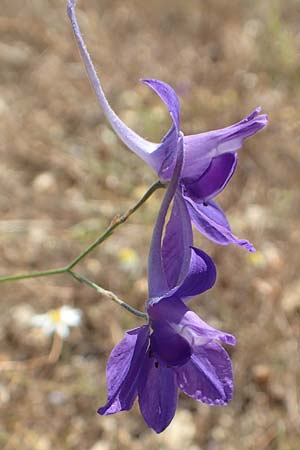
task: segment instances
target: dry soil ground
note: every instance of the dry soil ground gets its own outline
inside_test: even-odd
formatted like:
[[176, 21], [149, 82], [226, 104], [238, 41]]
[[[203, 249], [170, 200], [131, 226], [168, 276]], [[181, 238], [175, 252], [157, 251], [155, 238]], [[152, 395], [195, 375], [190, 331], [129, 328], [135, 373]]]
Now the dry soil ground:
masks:
[[[138, 326], [141, 322], [92, 290], [65, 276], [39, 279], [1, 285], [0, 314], [0, 447], [4, 450], [138, 450], [143, 449], [198, 450], [300, 450], [299, 384], [300, 288], [299, 274], [300, 218], [300, 65], [299, 0], [188, 0], [184, 2], [179, 0], [81, 0], [78, 5], [78, 16], [106, 92], [113, 106], [127, 123], [144, 136], [157, 142], [169, 125], [168, 113], [149, 89], [138, 82], [139, 78], [152, 77], [167, 81], [178, 91], [182, 106], [182, 129], [187, 134], [225, 126], [242, 118], [260, 104], [269, 115], [270, 123], [267, 129], [245, 143], [235, 177], [219, 199], [226, 211], [236, 234], [253, 241], [259, 252], [251, 257], [239, 248], [220, 248], [197, 236], [196, 242], [216, 259], [219, 280], [213, 290], [193, 301], [191, 306], [208, 322], [236, 335], [239, 343], [231, 352], [235, 371], [236, 387], [234, 399], [228, 407], [210, 407], [197, 403], [182, 395], [174, 422], [166, 432], [158, 437], [145, 426], [137, 407], [130, 412], [104, 418], [97, 415], [96, 410], [106, 400], [105, 365], [110, 351], [128, 328]], [[2, 0], [0, 22], [0, 211], [1, 275], [65, 265], [99, 235], [115, 215], [129, 208], [155, 179], [155, 175], [136, 157], [128, 152], [113, 134], [96, 102], [81, 64], [62, 0]], [[81, 272], [142, 310], [147, 295], [146, 258], [152, 229], [162, 193], [158, 192], [149, 202], [81, 265]], [[82, 309], [85, 320], [65, 341], [59, 361], [53, 364], [28, 364], [30, 360], [48, 355], [52, 340], [28, 325], [30, 314], [45, 312], [64, 303]]]

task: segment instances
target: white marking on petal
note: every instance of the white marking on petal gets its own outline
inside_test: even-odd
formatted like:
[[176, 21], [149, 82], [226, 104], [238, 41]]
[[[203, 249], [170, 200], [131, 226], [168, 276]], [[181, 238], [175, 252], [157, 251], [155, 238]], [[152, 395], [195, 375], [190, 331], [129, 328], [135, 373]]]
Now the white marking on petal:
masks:
[[211, 341], [211, 339], [207, 337], [201, 336], [193, 330], [188, 326], [174, 323], [169, 323], [169, 324], [173, 330], [174, 330], [186, 340], [191, 346], [191, 347], [204, 345]]

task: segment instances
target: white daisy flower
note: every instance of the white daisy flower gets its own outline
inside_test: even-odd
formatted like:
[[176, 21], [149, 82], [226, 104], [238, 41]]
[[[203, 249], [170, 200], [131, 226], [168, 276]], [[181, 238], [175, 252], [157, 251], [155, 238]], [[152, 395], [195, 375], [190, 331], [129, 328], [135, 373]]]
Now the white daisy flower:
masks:
[[47, 336], [52, 334], [55, 332], [59, 335], [64, 339], [69, 336], [69, 328], [78, 326], [81, 322], [82, 316], [82, 312], [80, 309], [76, 309], [69, 306], [62, 306], [61, 308], [49, 310], [46, 314], [37, 314], [33, 316], [30, 321], [30, 325], [41, 328], [42, 330]]

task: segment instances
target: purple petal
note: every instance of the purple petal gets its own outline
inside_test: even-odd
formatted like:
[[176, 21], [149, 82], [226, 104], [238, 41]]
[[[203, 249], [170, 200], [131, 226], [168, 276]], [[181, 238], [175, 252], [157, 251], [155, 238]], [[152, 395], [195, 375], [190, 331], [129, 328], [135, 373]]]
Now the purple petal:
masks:
[[167, 107], [171, 116], [173, 123], [168, 132], [162, 140], [161, 144], [157, 149], [155, 153], [160, 157], [162, 164], [159, 171], [159, 175], [162, 180], [168, 180], [171, 178], [176, 162], [177, 151], [176, 150], [178, 141], [180, 124], [180, 107], [178, 98], [174, 90], [167, 84], [161, 81], [153, 79], [143, 79], [142, 82], [147, 85], [155, 91], [165, 104]]
[[182, 166], [183, 158], [183, 140], [181, 136], [179, 142], [176, 166], [172, 177], [161, 205], [160, 209], [154, 229], [149, 253], [148, 266], [148, 275], [149, 297], [151, 299], [162, 295], [169, 290], [168, 284], [163, 265], [162, 250], [162, 236], [167, 213], [171, 202], [175, 194], [177, 188]]
[[183, 178], [198, 179], [204, 172], [210, 164], [211, 159], [225, 153], [234, 153], [242, 147], [244, 139], [249, 137], [255, 134], [267, 125], [268, 119], [266, 115], [258, 115], [261, 109], [257, 107], [248, 117], [237, 123], [225, 128], [188, 136], [184, 136], [185, 156], [185, 161], [182, 174]]
[[168, 284], [170, 290], [180, 283], [185, 277], [189, 267], [191, 256], [191, 248], [193, 241], [191, 222], [188, 210], [185, 202], [180, 194], [176, 194], [175, 197], [170, 219], [166, 227], [165, 235], [163, 240], [162, 251], [162, 256], [163, 266]]
[[155, 91], [159, 97], [160, 97], [167, 107], [170, 113], [174, 126], [177, 130], [177, 134], [179, 133], [180, 125], [180, 106], [178, 98], [176, 93], [173, 88], [166, 83], [159, 80], [153, 79], [143, 79], [142, 82], [147, 85]]
[[175, 415], [178, 397], [178, 390], [176, 382], [176, 375], [173, 369], [166, 367], [160, 363], [154, 364], [153, 358], [148, 358], [142, 369], [141, 376], [141, 382], [138, 389], [139, 404], [141, 412], [148, 426], [158, 433], [162, 432], [170, 423]]
[[195, 346], [202, 345], [212, 340], [218, 340], [226, 344], [235, 345], [236, 342], [235, 337], [228, 333], [216, 329], [210, 326], [205, 322], [196, 314], [187, 307], [182, 301], [175, 297], [172, 297], [163, 299], [159, 302], [148, 305], [147, 309], [150, 319], [153, 323], [158, 322], [167, 321], [172, 325], [173, 329], [188, 341], [193, 347]]
[[214, 197], [223, 190], [231, 178], [235, 170], [237, 163], [237, 154], [226, 153], [214, 158], [213, 158], [209, 166], [199, 179], [190, 183], [188, 181], [182, 180], [187, 193], [187, 195], [197, 201], [206, 201]]
[[[107, 119], [116, 133], [126, 146], [140, 157], [158, 173], [161, 170], [162, 164], [166, 157], [164, 150], [164, 148], [160, 148], [161, 144], [152, 143], [144, 139], [128, 127], [115, 113], [112, 109], [107, 100], [101, 85], [101, 83], [85, 44], [75, 14], [75, 6], [76, 0], [68, 0], [67, 10], [71, 23], [76, 41], [92, 87], [96, 95], [98, 101]], [[159, 148], [161, 149], [157, 152], [156, 152]]]
[[153, 355], [157, 357], [169, 366], [177, 366], [185, 364], [191, 355], [191, 347], [187, 340], [178, 333], [170, 326], [166, 320], [154, 321], [152, 324], [153, 332], [150, 337], [150, 344]]
[[204, 344], [207, 344], [209, 341], [216, 340], [228, 345], [236, 345], [236, 340], [234, 336], [228, 333], [222, 331], [210, 326], [200, 318], [197, 314], [192, 311], [188, 309], [186, 313], [181, 318], [179, 323], [181, 330], [181, 334], [190, 342], [193, 347], [200, 347]]
[[178, 298], [183, 299], [188, 299], [195, 296], [200, 294], [213, 287], [216, 280], [216, 268], [214, 263], [212, 259], [206, 253], [199, 249], [192, 247], [192, 252], [190, 261], [190, 265], [188, 273], [185, 279], [179, 288], [174, 293]]
[[177, 147], [179, 144], [178, 137], [177, 133], [174, 128], [171, 128], [168, 134], [163, 138], [161, 143], [152, 155], [155, 159], [157, 167], [160, 163], [160, 167], [157, 171], [159, 177], [163, 182], [170, 181], [173, 174], [176, 163]]
[[[188, 270], [184, 277], [182, 283], [169, 290], [164, 292], [160, 295], [149, 299], [147, 303], [147, 307], [150, 308], [156, 304], [163, 301], [175, 301], [188, 300], [194, 296], [202, 293], [209, 289], [214, 285], [216, 278], [216, 268], [213, 261], [206, 253], [199, 249], [191, 247], [191, 255]], [[172, 265], [175, 265], [174, 260]]]
[[149, 325], [143, 326], [126, 332], [125, 337], [113, 350], [108, 361], [106, 372], [107, 380], [108, 400], [105, 406], [99, 408], [98, 413], [102, 415], [114, 414], [120, 411], [131, 409], [137, 394], [138, 383], [140, 371], [146, 357], [146, 353], [149, 342]]
[[177, 374], [177, 381], [178, 385], [186, 394], [195, 399], [211, 405], [226, 405], [232, 399], [233, 389], [233, 377], [231, 361], [228, 354], [221, 346], [211, 341], [210, 343], [199, 348], [197, 354], [193, 354], [189, 362], [183, 366], [175, 369]]
[[196, 202], [186, 195], [184, 197], [187, 203], [190, 216], [197, 230], [211, 240], [221, 245], [235, 244], [246, 248], [250, 252], [255, 252], [255, 249], [249, 241], [237, 238], [231, 231], [229, 224], [223, 211], [215, 202], [211, 201], [206, 202], [205, 204]]
[[176, 324], [180, 323], [181, 320], [186, 312], [190, 311], [183, 302], [174, 296], [175, 297], [165, 298], [160, 301], [161, 302], [148, 304], [147, 311], [151, 320], [154, 322], [167, 321]]

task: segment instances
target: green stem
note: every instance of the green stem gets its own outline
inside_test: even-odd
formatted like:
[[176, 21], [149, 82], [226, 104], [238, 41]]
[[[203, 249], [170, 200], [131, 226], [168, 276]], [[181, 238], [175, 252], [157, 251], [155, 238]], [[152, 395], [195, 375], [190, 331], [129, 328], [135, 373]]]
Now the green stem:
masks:
[[4, 277], [0, 277], [0, 284], [5, 282], [16, 281], [27, 279], [42, 277], [66, 273], [71, 271], [79, 262], [99, 245], [110, 236], [117, 227], [123, 223], [150, 198], [153, 193], [157, 190], [166, 186], [158, 180], [150, 186], [150, 187], [138, 202], [131, 208], [125, 213], [120, 216], [116, 216], [113, 220], [111, 224], [94, 242], [67, 266], [61, 268], [35, 272]]
[[153, 183], [147, 191], [137, 203], [125, 213], [123, 215], [115, 217], [110, 225], [92, 244], [77, 257], [67, 266], [67, 270], [71, 270], [73, 268], [88, 254], [92, 251], [105, 240], [111, 235], [116, 228], [127, 220], [137, 209], [139, 209], [142, 204], [146, 202], [149, 197], [157, 190], [165, 186], [160, 181], [156, 181], [158, 182]]
[[96, 290], [100, 294], [110, 298], [112, 300], [120, 306], [122, 307], [133, 314], [146, 320], [148, 320], [148, 315], [134, 308], [122, 300], [112, 292], [105, 289], [96, 284], [85, 277], [84, 276], [72, 271], [73, 270], [68, 270], [68, 273], [72, 275], [76, 280], [89, 286]]
[[15, 275], [14, 276], [2, 277], [0, 279], [0, 283], [3, 283], [13, 281], [17, 281], [27, 279], [42, 277], [47, 276], [51, 276], [53, 275], [65, 273], [67, 270], [67, 268], [57, 268], [59, 269], [54, 269], [50, 270], [33, 272], [32, 273]]

